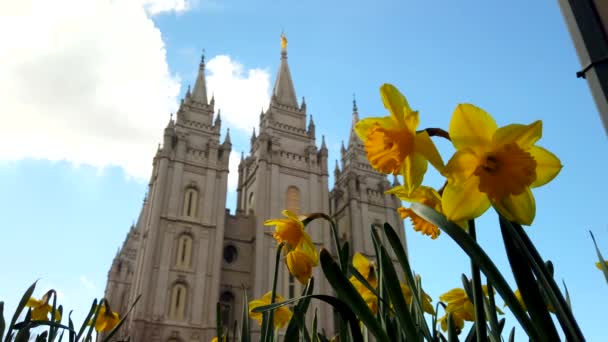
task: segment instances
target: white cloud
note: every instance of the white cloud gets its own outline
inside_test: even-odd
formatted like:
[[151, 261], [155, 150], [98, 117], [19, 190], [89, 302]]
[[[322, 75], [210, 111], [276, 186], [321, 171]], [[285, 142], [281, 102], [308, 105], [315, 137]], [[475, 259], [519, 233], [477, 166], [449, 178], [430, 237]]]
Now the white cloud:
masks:
[[232, 151], [229, 157], [229, 164], [228, 187], [228, 191], [236, 191], [238, 184], [238, 166], [240, 162], [240, 152]]
[[145, 8], [150, 14], [158, 14], [164, 12], [172, 12], [180, 13], [185, 11], [189, 9], [191, 4], [189, 1], [183, 0], [142, 0]]
[[242, 64], [225, 55], [219, 55], [208, 61], [206, 65], [208, 74], [207, 79], [209, 95], [215, 94], [216, 108], [220, 109], [223, 122], [227, 122], [229, 126], [250, 133], [252, 128], [258, 126], [260, 110], [268, 106], [270, 99], [270, 73], [266, 70], [257, 68], [245, 70]]
[[148, 178], [150, 170], [150, 162], [170, 111], [175, 110], [179, 91], [179, 80], [171, 74], [167, 65], [165, 48], [160, 32], [149, 16], [167, 11], [182, 12], [188, 8], [188, 0], [87, 0], [25, 1], [0, 2], [0, 95], [0, 146], [0, 160], [17, 160], [27, 158], [70, 161], [76, 164], [87, 164], [99, 167], [114, 165], [123, 167], [128, 174], [140, 178]]
[[80, 283], [85, 287], [90, 290], [93, 291], [97, 290], [97, 288], [93, 282], [89, 280], [86, 276], [82, 275], [79, 279], [80, 279]]

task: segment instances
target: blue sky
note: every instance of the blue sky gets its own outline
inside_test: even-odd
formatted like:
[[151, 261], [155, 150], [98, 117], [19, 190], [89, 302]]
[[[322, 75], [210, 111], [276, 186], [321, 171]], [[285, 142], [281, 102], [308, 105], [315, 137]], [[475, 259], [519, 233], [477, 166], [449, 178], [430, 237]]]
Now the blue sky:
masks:
[[[500, 125], [543, 120], [543, 137], [538, 144], [554, 152], [565, 166], [556, 180], [534, 191], [537, 204], [537, 220], [527, 230], [543, 256], [554, 261], [557, 279], [564, 279], [570, 291], [574, 313], [589, 341], [603, 337], [601, 308], [608, 289], [601, 273], [594, 267], [595, 256], [588, 230], [593, 231], [604, 254], [608, 254], [607, 184], [603, 177], [608, 166], [608, 142], [586, 82], [574, 76], [580, 64], [556, 2], [511, 1], [506, 3], [471, 1], [433, 3], [417, 1], [337, 2], [141, 0], [142, 4], [96, 1], [92, 11], [71, 0], [62, 0], [41, 11], [42, 2], [31, 8], [2, 8], [7, 14], [0, 26], [0, 39], [8, 42], [0, 51], [8, 60], [0, 66], [0, 102], [5, 103], [0, 130], [0, 210], [3, 220], [0, 257], [3, 262], [0, 295], [10, 313], [22, 292], [35, 280], [40, 278], [38, 294], [53, 286], [76, 317], [83, 317], [93, 297], [102, 295], [110, 262], [140, 210], [153, 155], [163, 128], [188, 84], [193, 84], [202, 48], [206, 50], [210, 86], [222, 111], [223, 129], [230, 126], [234, 156], [249, 150], [249, 136], [262, 106], [266, 105], [279, 60], [279, 35], [283, 29], [289, 40], [289, 61], [298, 97], [305, 96], [308, 110], [314, 117], [318, 142], [323, 133], [330, 149], [331, 172], [342, 140], [348, 139], [353, 92], [356, 96], [361, 117], [385, 114], [377, 89], [384, 82], [394, 83], [420, 113], [422, 127], [446, 127], [457, 103], [473, 103], [491, 113]], [[445, 234], [435, 241], [415, 233], [407, 223], [406, 230], [413, 268], [422, 275], [424, 288], [436, 301], [440, 294], [460, 285], [460, 274], [469, 270], [467, 258]], [[495, 214], [489, 210], [477, 223], [480, 243], [501, 268], [508, 269]], [[446, 161], [454, 150], [444, 141], [437, 142]], [[439, 187], [443, 181], [432, 171], [424, 182]], [[226, 206], [234, 208], [235, 195], [231, 192]], [[1, 25], [26, 25], [9, 31]], [[47, 20], [37, 20], [42, 12]]]

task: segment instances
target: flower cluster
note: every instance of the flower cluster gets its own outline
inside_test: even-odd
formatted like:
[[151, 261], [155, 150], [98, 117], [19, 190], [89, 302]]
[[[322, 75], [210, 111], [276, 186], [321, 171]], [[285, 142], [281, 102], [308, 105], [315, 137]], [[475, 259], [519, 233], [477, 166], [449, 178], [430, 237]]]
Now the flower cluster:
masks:
[[304, 225], [302, 221], [305, 217], [299, 217], [289, 210], [285, 210], [281, 213], [287, 218], [271, 219], [264, 222], [265, 226], [275, 226], [275, 230], [273, 237], [280, 243], [286, 243], [288, 252], [286, 256], [286, 264], [291, 274], [302, 284], [306, 284], [312, 275], [312, 268], [318, 265], [318, 254], [312, 240], [304, 229]]
[[[546, 149], [535, 145], [542, 135], [542, 121], [536, 121], [529, 125], [513, 124], [499, 128], [493, 118], [482, 109], [470, 104], [461, 104], [456, 107], [449, 126], [449, 134], [443, 135], [450, 139], [456, 151], [445, 166], [438, 151], [426, 130], [416, 131], [419, 123], [418, 112], [412, 110], [406, 98], [393, 85], [385, 84], [379, 89], [385, 106], [390, 112], [390, 116], [366, 118], [359, 121], [355, 129], [364, 144], [370, 164], [377, 170], [384, 173], [401, 174], [403, 181], [402, 185], [388, 191], [404, 201], [421, 203], [431, 207], [462, 227], [466, 229], [466, 222], [480, 216], [492, 205], [506, 219], [530, 226], [535, 216], [535, 201], [530, 189], [546, 184], [558, 174], [562, 166], [560, 160]], [[421, 218], [409, 208], [398, 208], [402, 218], [410, 218], [415, 230], [436, 239], [440, 232], [437, 227]], [[439, 191], [427, 186], [421, 186], [429, 161], [447, 181], [444, 188]]]

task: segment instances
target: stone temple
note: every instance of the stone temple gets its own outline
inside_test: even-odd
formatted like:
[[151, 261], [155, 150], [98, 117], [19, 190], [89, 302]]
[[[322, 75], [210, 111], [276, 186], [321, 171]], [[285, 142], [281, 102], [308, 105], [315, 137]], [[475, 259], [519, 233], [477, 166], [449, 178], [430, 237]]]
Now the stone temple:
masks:
[[[109, 270], [105, 294], [113, 310], [124, 314], [137, 296], [142, 295], [119, 334], [136, 341], [210, 341], [216, 334], [216, 303], [220, 303], [222, 320], [231, 330], [235, 320], [240, 327], [244, 290], [250, 300], [261, 296], [272, 288], [276, 243], [272, 236], [273, 227], [263, 226], [265, 219], [281, 217], [281, 211], [286, 208], [300, 214], [319, 212], [329, 213], [338, 223], [340, 239], [350, 243], [352, 253], [357, 251], [369, 256], [374, 255], [369, 227], [389, 222], [405, 241], [403, 223], [396, 210], [401, 204], [396, 197], [383, 193], [392, 186], [386, 176], [373, 170], [368, 162], [361, 142], [350, 126], [349, 142], [341, 147], [341, 163], [336, 162], [333, 188], [328, 185], [328, 151], [323, 138], [318, 146], [314, 121], [309, 118], [304, 100], [298, 103], [288, 62], [286, 44], [282, 45], [277, 75], [268, 108], [260, 114], [258, 131], [252, 135], [249, 154], [242, 157], [238, 166], [237, 210], [232, 215], [226, 206], [229, 157], [232, 147], [228, 131], [222, 142], [220, 135], [221, 121], [219, 111], [207, 94], [204, 58], [200, 64], [194, 88], [186, 93], [174, 119], [169, 121], [163, 133], [163, 142], [153, 159], [153, 169], [146, 198], [136, 223], [130, 229]], [[303, 287], [281, 264], [276, 291], [286, 298], [298, 296]], [[318, 308], [319, 331], [324, 330], [327, 336], [334, 335], [334, 313], [330, 306], [313, 300], [309, 313]], [[329, 225], [316, 221], [307, 227], [315, 244], [333, 249]], [[332, 289], [324, 279], [321, 267], [313, 269], [316, 293], [332, 294]], [[353, 100], [352, 125], [358, 121], [358, 108]], [[256, 341], [260, 329], [256, 322], [251, 321], [252, 332]], [[344, 114], [344, 123], [349, 122], [349, 114]]]

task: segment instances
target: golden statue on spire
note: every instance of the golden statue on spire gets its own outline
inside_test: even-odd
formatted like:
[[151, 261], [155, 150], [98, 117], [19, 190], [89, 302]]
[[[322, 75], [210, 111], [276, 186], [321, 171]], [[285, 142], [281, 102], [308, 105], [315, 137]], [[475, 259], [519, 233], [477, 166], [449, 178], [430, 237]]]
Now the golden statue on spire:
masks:
[[281, 46], [282, 50], [286, 50], [288, 42], [288, 41], [283, 31], [281, 34]]

